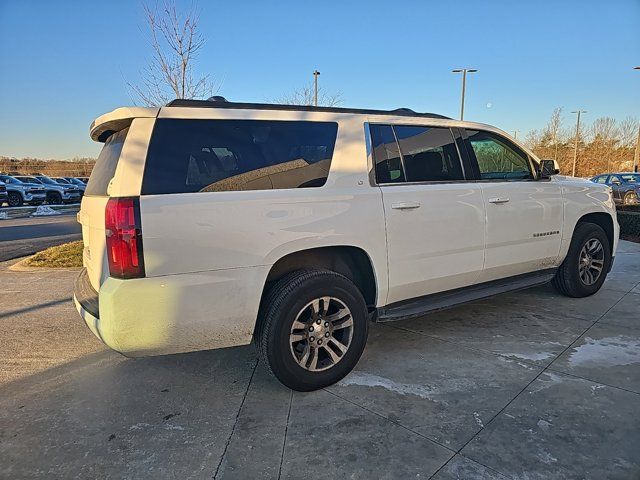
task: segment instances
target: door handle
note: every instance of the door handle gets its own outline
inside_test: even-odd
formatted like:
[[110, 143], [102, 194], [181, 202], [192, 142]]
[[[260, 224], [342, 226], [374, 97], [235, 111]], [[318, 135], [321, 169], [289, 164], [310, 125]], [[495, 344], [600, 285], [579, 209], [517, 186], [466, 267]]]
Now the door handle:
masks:
[[506, 203], [510, 201], [511, 200], [507, 197], [492, 197], [494, 198], [489, 198], [488, 201], [489, 203], [498, 204]]
[[392, 209], [398, 209], [402, 210], [409, 209], [415, 209], [421, 207], [420, 203], [416, 202], [396, 202], [398, 203], [393, 203], [391, 206]]

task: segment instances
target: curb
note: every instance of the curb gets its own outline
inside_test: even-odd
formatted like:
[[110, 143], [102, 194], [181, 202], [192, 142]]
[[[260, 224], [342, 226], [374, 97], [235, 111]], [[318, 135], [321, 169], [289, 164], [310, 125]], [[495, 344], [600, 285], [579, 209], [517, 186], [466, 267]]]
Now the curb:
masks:
[[[80, 208], [80, 204], [58, 205], [48, 205], [32, 206], [12, 207], [0, 208], [0, 220], [30, 217], [37, 216], [44, 216], [55, 215], [65, 213], [78, 212]], [[46, 209], [54, 212], [40, 215], [35, 215], [39, 208], [41, 210]]]

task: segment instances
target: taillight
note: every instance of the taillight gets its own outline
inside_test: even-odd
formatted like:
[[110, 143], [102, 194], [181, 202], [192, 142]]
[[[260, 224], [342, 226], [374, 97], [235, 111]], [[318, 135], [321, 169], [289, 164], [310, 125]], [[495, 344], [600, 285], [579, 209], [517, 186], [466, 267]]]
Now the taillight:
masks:
[[110, 276], [123, 279], [140, 278], [145, 276], [143, 259], [142, 238], [139, 203], [139, 199], [135, 197], [125, 197], [121, 198], [110, 198], [107, 203], [105, 213], [106, 243]]

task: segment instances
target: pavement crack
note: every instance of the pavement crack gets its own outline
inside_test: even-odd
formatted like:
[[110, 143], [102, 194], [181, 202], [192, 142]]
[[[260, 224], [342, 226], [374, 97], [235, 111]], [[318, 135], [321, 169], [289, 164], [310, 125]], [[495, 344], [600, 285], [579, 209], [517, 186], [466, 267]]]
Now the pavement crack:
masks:
[[232, 438], [234, 434], [241, 413], [245, 402], [257, 368], [258, 362], [256, 358], [252, 371], [251, 375], [243, 396], [242, 400], [235, 418], [234, 423], [229, 436], [226, 442], [224, 449], [217, 466], [214, 474], [212, 478], [215, 480], [218, 476], [219, 471], [221, 467], [225, 457]]
[[290, 397], [289, 407], [285, 426], [285, 430], [282, 449], [280, 462], [279, 467], [278, 476], [278, 480], [281, 478], [281, 474], [283, 462], [285, 451], [287, 436], [290, 417], [292, 405], [293, 397], [293, 390], [291, 390]]

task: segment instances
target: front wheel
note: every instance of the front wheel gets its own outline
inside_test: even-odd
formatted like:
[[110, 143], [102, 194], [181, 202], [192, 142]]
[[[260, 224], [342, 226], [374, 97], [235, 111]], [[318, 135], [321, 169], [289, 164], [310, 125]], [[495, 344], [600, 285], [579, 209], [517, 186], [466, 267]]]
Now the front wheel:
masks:
[[10, 207], [18, 207], [22, 205], [23, 201], [22, 197], [19, 193], [15, 192], [9, 192], [7, 202]]
[[553, 284], [560, 293], [572, 297], [585, 297], [595, 293], [602, 287], [611, 264], [611, 250], [609, 241], [603, 229], [598, 225], [591, 223], [579, 223], [576, 228], [566, 257], [553, 280]]
[[366, 304], [359, 290], [348, 278], [329, 270], [301, 270], [286, 275], [273, 286], [262, 304], [257, 342], [261, 357], [269, 367], [272, 373], [286, 386], [297, 391], [310, 391], [322, 388], [339, 381], [354, 368], [364, 349], [368, 333], [368, 317]]

